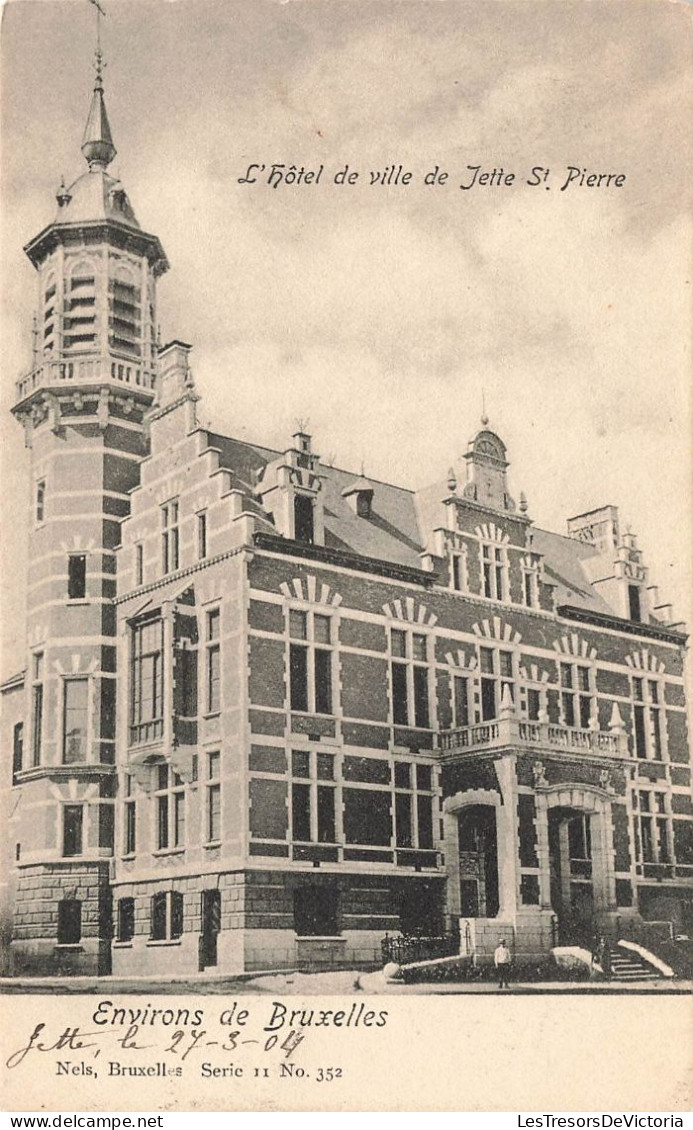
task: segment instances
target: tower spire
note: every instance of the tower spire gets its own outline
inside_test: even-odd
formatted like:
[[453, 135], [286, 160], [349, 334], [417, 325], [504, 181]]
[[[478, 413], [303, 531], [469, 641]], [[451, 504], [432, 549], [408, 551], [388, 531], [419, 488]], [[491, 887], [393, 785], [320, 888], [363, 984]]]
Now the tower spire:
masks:
[[96, 74], [92, 97], [81, 148], [91, 171], [106, 168], [116, 155], [105, 105], [103, 81], [103, 71], [105, 66], [101, 45], [101, 29], [100, 24], [101, 16], [105, 14], [98, 0], [89, 0], [95, 6], [96, 24], [96, 45], [94, 65]]

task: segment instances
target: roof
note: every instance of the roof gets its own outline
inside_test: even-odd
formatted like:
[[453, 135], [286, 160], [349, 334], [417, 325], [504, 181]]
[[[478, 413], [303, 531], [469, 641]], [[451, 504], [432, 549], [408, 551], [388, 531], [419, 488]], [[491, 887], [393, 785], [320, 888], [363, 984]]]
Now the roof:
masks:
[[[368, 486], [374, 491], [370, 518], [358, 517], [345, 496], [361, 478], [352, 472], [320, 464], [319, 472], [323, 480], [325, 549], [340, 551], [415, 569], [421, 569], [421, 555], [426, 549], [431, 530], [447, 525], [444, 499], [451, 493], [446, 481], [434, 483], [416, 492], [393, 484], [369, 479]], [[532, 549], [543, 556], [546, 579], [555, 585], [557, 605], [567, 605], [597, 614], [614, 616], [614, 610], [592, 586], [582, 565], [583, 560], [592, 554], [591, 548], [578, 540], [532, 526]], [[258, 504], [253, 492], [264, 467], [281, 456], [282, 452], [217, 434], [208, 433], [211, 446], [220, 451], [220, 465], [231, 471], [234, 486], [245, 494], [249, 509], [258, 510]]]
[[121, 182], [107, 173], [103, 168], [94, 167], [80, 176], [66, 191], [65, 196], [68, 202], [59, 206], [54, 222], [58, 224], [79, 223], [94, 221], [113, 220], [139, 230], [141, 229]]

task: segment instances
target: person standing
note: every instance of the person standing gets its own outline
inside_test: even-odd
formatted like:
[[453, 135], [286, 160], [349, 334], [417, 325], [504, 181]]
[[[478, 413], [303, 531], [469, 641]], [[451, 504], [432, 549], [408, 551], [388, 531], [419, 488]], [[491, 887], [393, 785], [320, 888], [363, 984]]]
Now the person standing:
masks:
[[502, 938], [494, 953], [494, 963], [498, 973], [499, 979], [499, 989], [505, 988], [509, 987], [509, 977], [511, 962], [511, 955], [506, 943], [505, 939]]

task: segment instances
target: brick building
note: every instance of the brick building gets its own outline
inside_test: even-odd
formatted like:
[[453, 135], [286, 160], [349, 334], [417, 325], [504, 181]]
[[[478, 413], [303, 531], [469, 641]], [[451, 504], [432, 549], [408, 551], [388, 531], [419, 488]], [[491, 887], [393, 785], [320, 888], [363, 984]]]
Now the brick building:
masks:
[[183, 972], [367, 963], [377, 960], [385, 933], [442, 934], [464, 921], [467, 944], [486, 954], [501, 933], [512, 938], [518, 959], [546, 953], [555, 941], [585, 941], [625, 920], [669, 920], [677, 933], [693, 929], [693, 818], [684, 685], [685, 634], [651, 584], [633, 535], [623, 531], [613, 505], [569, 519], [566, 536], [535, 528], [523, 496], [511, 498], [506, 447], [486, 421], [443, 481], [415, 492], [324, 465], [304, 430], [280, 453], [201, 428], [186, 343], [156, 343], [156, 282], [169, 265], [158, 239], [140, 228], [123, 186], [106, 171], [114, 156], [99, 67], [82, 148], [89, 169], [68, 188], [61, 184], [56, 217], [25, 249], [38, 274], [38, 336], [33, 368], [18, 381], [15, 415], [26, 431], [32, 474], [26, 670], [2, 685], [6, 875], [3, 928], [13, 972]]

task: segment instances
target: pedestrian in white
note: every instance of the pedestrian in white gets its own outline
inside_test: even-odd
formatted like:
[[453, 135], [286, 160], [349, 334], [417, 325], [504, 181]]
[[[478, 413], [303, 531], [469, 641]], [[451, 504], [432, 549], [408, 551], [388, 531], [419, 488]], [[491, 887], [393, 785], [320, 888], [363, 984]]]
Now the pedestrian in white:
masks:
[[509, 987], [509, 978], [511, 963], [511, 955], [506, 943], [505, 939], [502, 938], [494, 953], [494, 963], [498, 973], [499, 979], [499, 990], [504, 987]]

